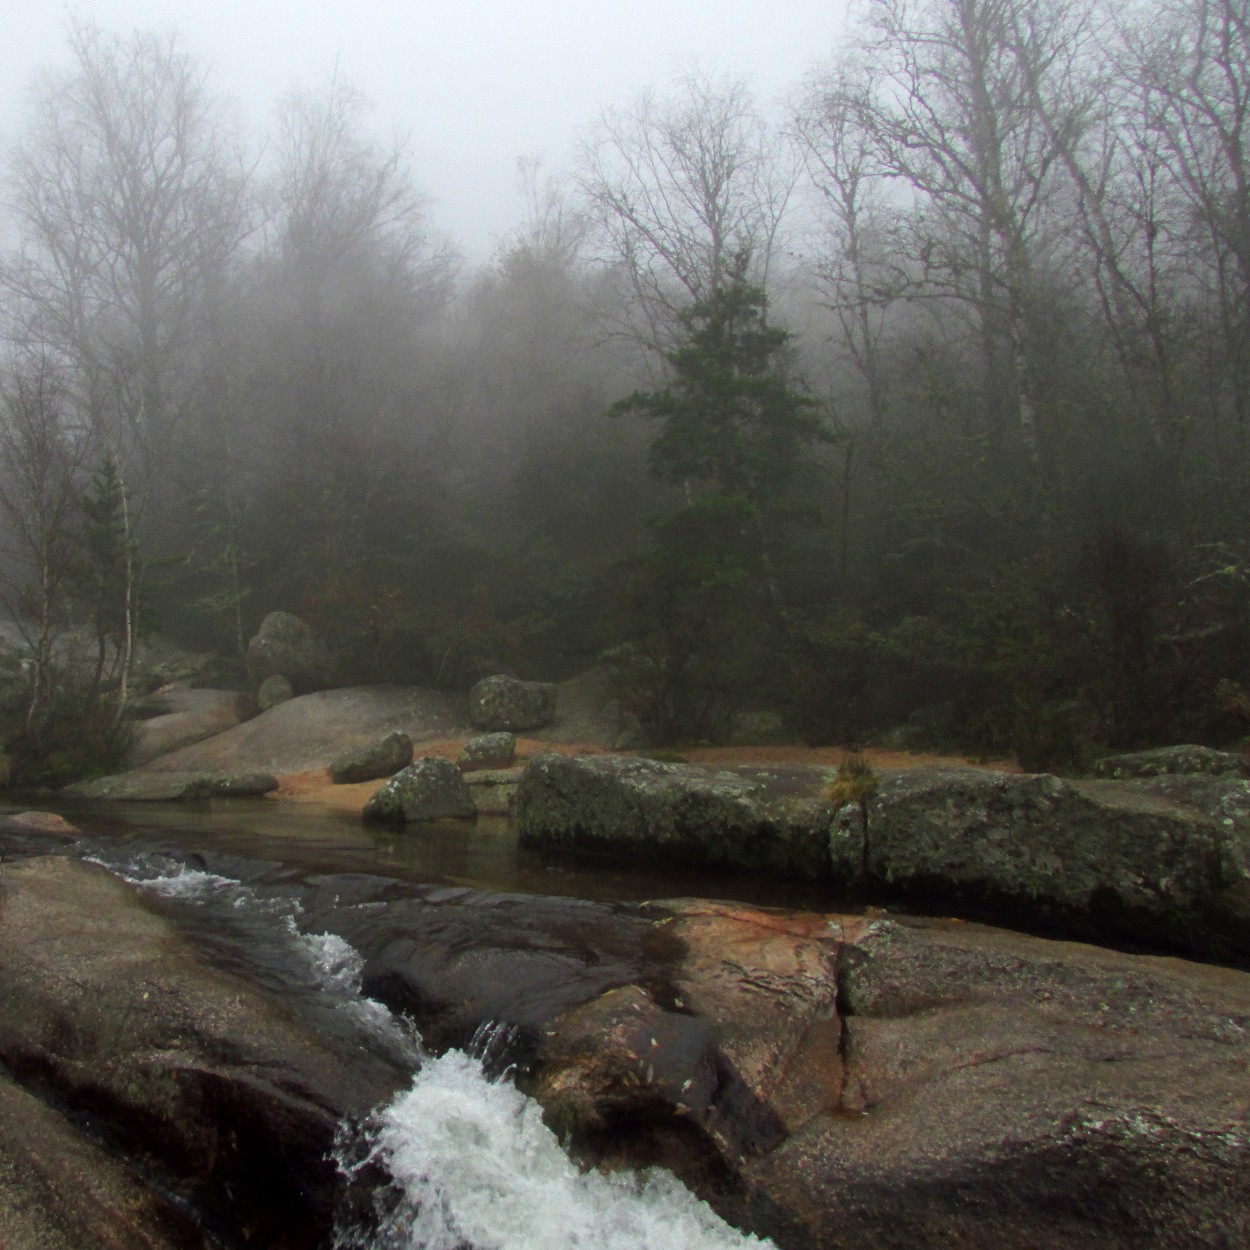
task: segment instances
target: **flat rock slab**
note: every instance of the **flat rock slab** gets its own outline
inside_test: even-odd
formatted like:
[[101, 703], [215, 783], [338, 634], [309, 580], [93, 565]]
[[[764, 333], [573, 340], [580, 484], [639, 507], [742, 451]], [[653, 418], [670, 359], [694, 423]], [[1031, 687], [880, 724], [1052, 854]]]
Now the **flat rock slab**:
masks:
[[658, 987], [619, 986], [551, 1021], [532, 1067], [538, 1096], [591, 1160], [664, 1163], [711, 1197], [728, 1219], [796, 1250], [870, 1246], [1003, 1248], [1009, 1246], [1163, 1248], [1245, 1245], [1250, 1229], [1250, 975], [1171, 960], [1131, 956], [956, 923], [791, 916], [699, 902], [669, 904], [673, 917], [657, 924], [678, 946], [670, 978]]
[[465, 698], [414, 687], [347, 687], [293, 698], [226, 732], [189, 747], [165, 755], [145, 766], [145, 771], [211, 771], [258, 770], [281, 774], [325, 769], [345, 751], [366, 746], [392, 731], [402, 730], [416, 743], [469, 733]]
[[66, 796], [77, 799], [147, 802], [175, 802], [227, 797], [242, 798], [260, 797], [278, 788], [278, 778], [266, 773], [172, 772], [150, 773], [138, 771], [74, 784], [60, 791]]
[[159, 691], [157, 697], [168, 711], [138, 723], [135, 728], [136, 738], [129, 762], [134, 768], [158, 757], [229, 730], [243, 721], [244, 699], [238, 692], [180, 687]]

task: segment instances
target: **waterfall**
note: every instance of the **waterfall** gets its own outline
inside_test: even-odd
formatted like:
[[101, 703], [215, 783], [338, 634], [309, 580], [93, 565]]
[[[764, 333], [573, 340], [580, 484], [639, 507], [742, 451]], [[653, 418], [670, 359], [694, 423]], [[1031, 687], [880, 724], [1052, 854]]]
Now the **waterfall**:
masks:
[[[294, 899], [263, 897], [245, 883], [159, 857], [141, 856], [120, 864], [96, 860], [135, 885], [235, 924], [245, 919], [250, 941], [260, 923], [295, 987], [312, 982], [325, 1007], [391, 1056], [401, 1055], [414, 1073], [411, 1085], [360, 1125], [342, 1125], [337, 1162], [347, 1177], [376, 1183], [376, 1219], [363, 1229], [356, 1225], [338, 1230], [336, 1250], [731, 1250], [744, 1247], [771, 1248], [773, 1243], [733, 1229], [669, 1173], [659, 1168], [640, 1173], [579, 1171], [542, 1119], [541, 1106], [516, 1088], [500, 1061], [501, 1031], [482, 1031], [471, 1054], [455, 1049], [435, 1058], [426, 1054], [414, 1029], [360, 990], [364, 958], [339, 935], [305, 933], [299, 928], [300, 904]], [[273, 960], [263, 960], [260, 967], [272, 978]]]
[[[771, 1247], [771, 1243], [735, 1231], [668, 1172], [655, 1168], [643, 1174], [579, 1172], [542, 1119], [540, 1106], [504, 1078], [489, 1079], [482, 1059], [454, 1050], [424, 1063], [410, 1085], [363, 1128], [366, 1154], [352, 1169], [380, 1163], [394, 1181], [394, 1200], [367, 1250], [648, 1250], [729, 1250], [740, 1247]], [[363, 1243], [345, 1237], [339, 1245], [354, 1250]]]

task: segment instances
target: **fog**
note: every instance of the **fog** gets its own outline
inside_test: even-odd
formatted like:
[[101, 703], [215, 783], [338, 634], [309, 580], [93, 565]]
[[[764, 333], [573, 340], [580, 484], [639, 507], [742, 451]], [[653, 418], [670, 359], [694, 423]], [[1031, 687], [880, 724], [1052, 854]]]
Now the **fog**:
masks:
[[471, 259], [484, 260], [521, 214], [515, 166], [519, 158], [541, 158], [548, 169], [564, 166], [576, 135], [600, 110], [693, 65], [750, 78], [762, 101], [776, 102], [793, 88], [811, 62], [832, 49], [843, 24], [845, 6], [836, 0], [720, 0], [425, 0], [96, 0], [64, 6], [49, 0], [2, 0], [5, 37], [0, 43], [0, 134], [11, 140], [21, 126], [23, 104], [36, 67], [63, 65], [67, 13], [90, 19], [108, 31], [178, 29], [190, 51], [211, 65], [215, 87], [235, 101], [251, 131], [271, 122], [273, 103], [298, 83], [312, 87], [334, 72], [359, 87], [375, 106], [371, 122], [380, 136], [407, 135], [418, 179], [432, 199], [432, 216]]
[[[248, 690], [247, 643], [269, 612], [295, 612], [333, 654], [335, 679], [465, 689], [486, 672], [550, 679], [605, 673], [634, 743], [783, 739], [955, 749], [1079, 772], [1105, 751], [1169, 742], [1239, 743], [1250, 728], [1250, 160], [1250, 30], [1241, 7], [1221, 0], [861, 0], [833, 56], [839, 13], [815, 5], [712, 5], [382, 6], [177, 6], [178, 37], [163, 24], [173, 6], [95, 6], [78, 18], [15, 10], [4, 66], [6, 127], [0, 294], [0, 604], [29, 634], [0, 713], [16, 774], [34, 783], [114, 763], [125, 751], [137, 641], [154, 630], [210, 654], [213, 680]], [[73, 637], [87, 650], [75, 667], [63, 661]]]

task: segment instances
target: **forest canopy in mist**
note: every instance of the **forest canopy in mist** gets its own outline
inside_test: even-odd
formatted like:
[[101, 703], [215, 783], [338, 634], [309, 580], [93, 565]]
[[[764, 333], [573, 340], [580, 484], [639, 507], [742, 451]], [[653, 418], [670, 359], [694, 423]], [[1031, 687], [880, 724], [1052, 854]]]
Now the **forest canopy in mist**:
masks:
[[568, 169], [522, 163], [523, 215], [488, 265], [470, 266], [429, 225], [420, 169], [374, 137], [358, 87], [336, 76], [281, 99], [267, 134], [241, 132], [194, 50], [175, 36], [68, 26], [62, 71], [40, 80], [4, 171], [0, 479], [4, 601], [29, 627], [38, 656], [21, 732], [36, 737], [64, 694], [53, 662], [55, 633], [71, 624], [101, 639], [94, 691], [117, 690], [114, 655], [145, 629], [237, 657], [266, 612], [291, 609], [325, 634], [350, 680], [462, 687], [489, 670], [554, 679], [610, 663], [622, 700], [655, 742], [758, 734], [1013, 754], [1029, 767], [1081, 768], [1097, 751], [1173, 741], [1237, 742], [1250, 719], [1250, 4], [1245, 0], [862, 0], [844, 50], [795, 83], [787, 113], [764, 112], [742, 80], [696, 71], [609, 106], [587, 125]]

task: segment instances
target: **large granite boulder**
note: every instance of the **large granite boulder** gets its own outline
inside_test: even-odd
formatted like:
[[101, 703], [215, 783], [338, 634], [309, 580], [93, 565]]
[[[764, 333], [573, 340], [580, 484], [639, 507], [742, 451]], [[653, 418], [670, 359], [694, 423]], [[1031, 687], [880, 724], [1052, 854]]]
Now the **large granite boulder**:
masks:
[[413, 758], [413, 745], [411, 736], [397, 729], [368, 744], [345, 752], [332, 761], [328, 768], [331, 781], [336, 784], [349, 784], [392, 776], [409, 765]]
[[270, 612], [262, 621], [259, 631], [250, 641], [247, 648], [247, 669], [250, 680], [258, 685], [270, 676], [281, 675], [288, 679], [296, 693], [307, 693], [334, 685], [335, 666], [330, 652], [324, 641], [298, 617], [290, 612]]
[[516, 753], [516, 735], [510, 732], [503, 731], [476, 736], [470, 740], [461, 751], [457, 761], [461, 771], [467, 773], [483, 770], [496, 770], [512, 768]]
[[575, 757], [544, 755], [530, 762], [523, 773], [515, 804], [515, 820], [521, 844], [735, 868], [817, 880], [829, 876], [828, 827], [831, 809], [824, 800], [787, 796], [772, 776], [616, 756]]
[[[66, 1218], [82, 1223], [97, 1206], [102, 1222], [78, 1241], [79, 1246], [157, 1247], [254, 1244], [303, 1250], [324, 1244], [343, 1188], [331, 1156], [341, 1119], [362, 1116], [391, 1095], [407, 1075], [352, 1041], [315, 1035], [288, 1007], [277, 1005], [241, 977], [215, 968], [128, 884], [92, 864], [40, 857], [5, 866], [0, 883], [0, 1071], [89, 1129], [77, 1151], [48, 1113], [30, 1112], [17, 1163], [8, 1165], [13, 1127], [5, 1117], [22, 1112], [20, 1096], [0, 1088], [0, 1229], [5, 1247], [56, 1245], [55, 1241], [11, 1241], [5, 1213], [5, 1178], [32, 1182], [54, 1165], [43, 1149], [55, 1149], [71, 1172], [58, 1179], [76, 1195]], [[99, 1185], [93, 1144], [102, 1140], [136, 1164], [126, 1178], [100, 1174], [108, 1187], [93, 1202], [91, 1190]], [[202, 1231], [190, 1238], [178, 1212], [193, 1213]], [[107, 1212], [118, 1201], [126, 1204], [115, 1227]]]
[[488, 732], [507, 731], [516, 733], [543, 728], [551, 723], [556, 714], [556, 687], [548, 683], [520, 681], [502, 674], [481, 679], [471, 690], [469, 696], [469, 715], [471, 724], [476, 728]]
[[664, 978], [613, 988], [549, 1021], [530, 1066], [536, 1094], [588, 1163], [658, 1162], [675, 1169], [733, 1223], [773, 1237], [784, 1250], [1046, 1247], [1055, 1250], [1108, 1246], [1167, 1248], [1242, 1244], [1250, 1233], [1250, 1085], [1245, 1076], [1250, 976], [1030, 938], [954, 923], [787, 915], [688, 901], [655, 927], [673, 947], [674, 966]]
[[423, 757], [393, 776], [372, 796], [363, 809], [362, 818], [369, 823], [398, 824], [413, 823], [448, 818], [468, 819], [476, 815], [476, 810], [463, 775], [454, 763], [441, 757]]
[[1246, 756], [1197, 745], [1178, 745], [1106, 758], [1097, 763], [1096, 772], [1099, 777], [1115, 779], [1150, 777], [1182, 774], [1200, 774], [1235, 777], [1250, 774], [1250, 760]]
[[1170, 793], [1163, 781], [1073, 783], [1048, 775], [1016, 775], [957, 769], [927, 769], [886, 777], [862, 808], [850, 805], [837, 812], [830, 830], [832, 874], [885, 895], [902, 895], [926, 902], [978, 906], [1031, 922], [1056, 921], [1084, 932], [1112, 933], [1208, 952], [1250, 953], [1250, 876], [1247, 871], [1248, 822], [1222, 813], [1218, 803], [1245, 802], [1250, 783], [1236, 779], [1174, 778]]

